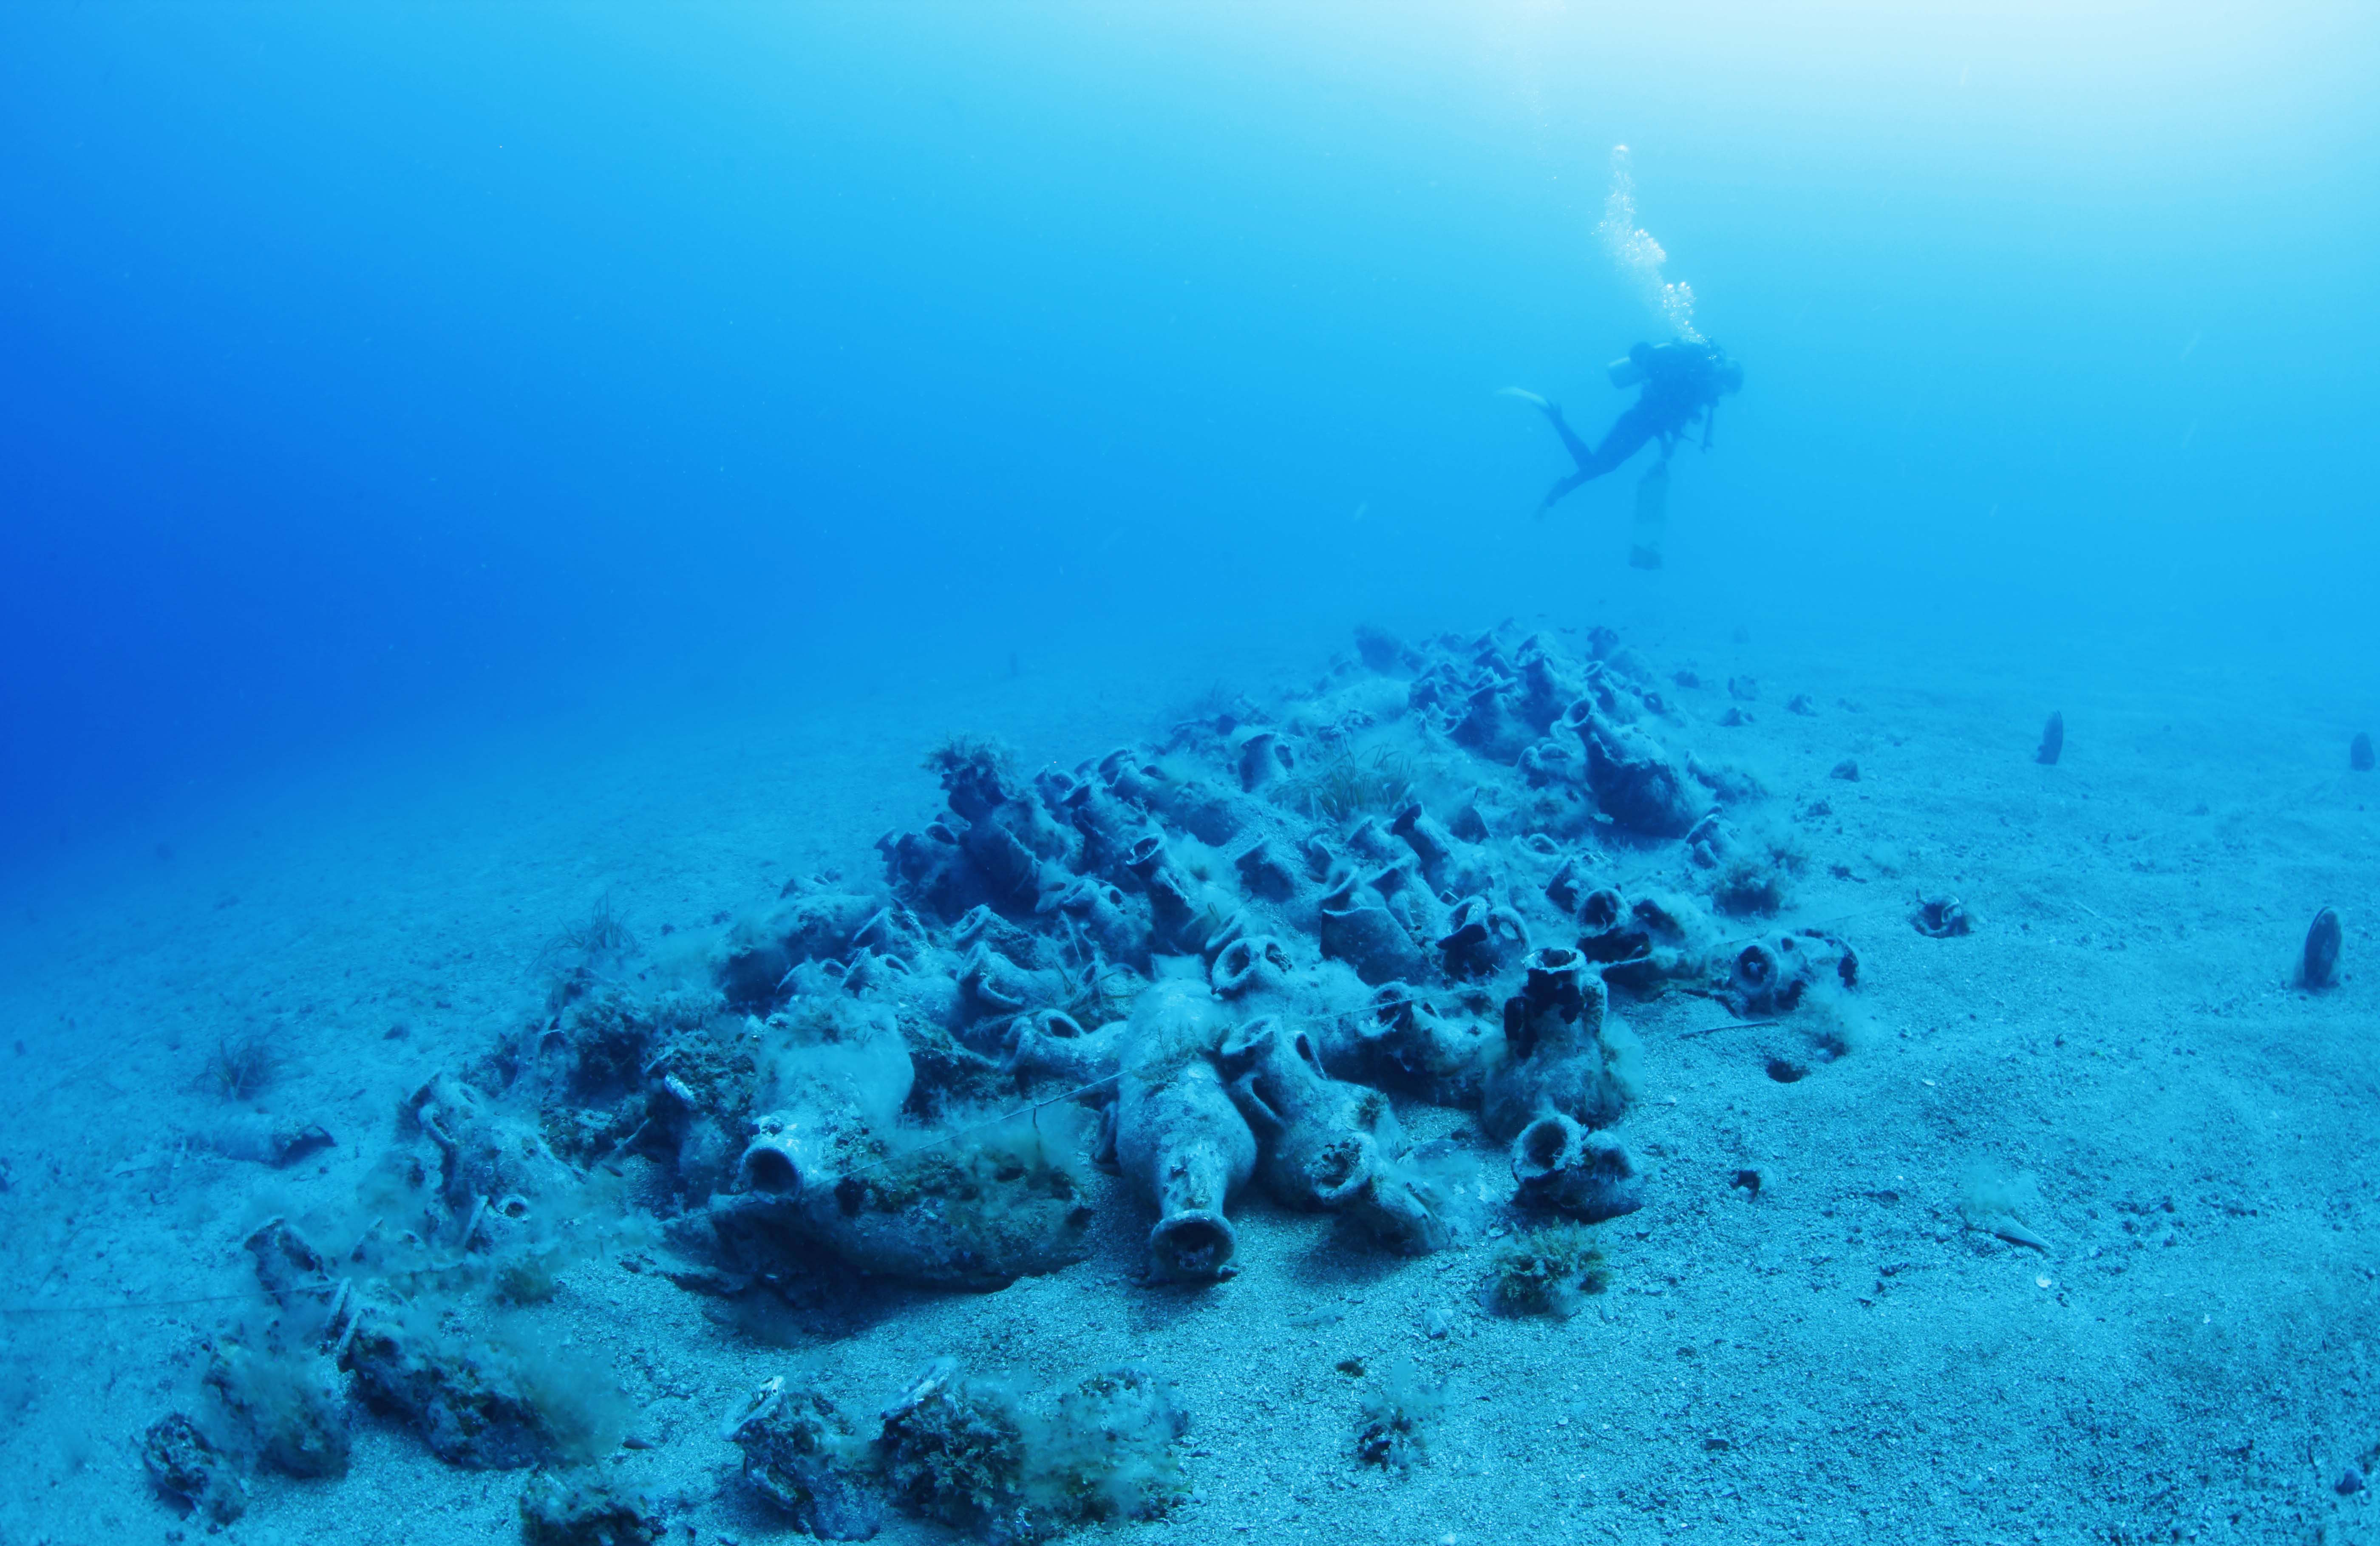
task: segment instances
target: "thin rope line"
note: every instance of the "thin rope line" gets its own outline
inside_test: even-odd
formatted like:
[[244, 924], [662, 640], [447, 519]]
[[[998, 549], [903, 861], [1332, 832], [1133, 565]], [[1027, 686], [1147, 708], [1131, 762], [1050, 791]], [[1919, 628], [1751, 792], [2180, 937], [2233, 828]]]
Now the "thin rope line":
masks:
[[1792, 931], [1818, 926], [1849, 921], [1892, 912], [1906, 912], [1910, 910], [1910, 903], [1881, 903], [1870, 907], [1847, 912], [1828, 915], [1791, 925], [1786, 931]]
[[208, 1296], [167, 1300], [134, 1301], [117, 1305], [70, 1306], [0, 1306], [0, 1316], [55, 1314], [105, 1314], [188, 1307], [255, 1299], [258, 1295], [251, 1292]]
[[1677, 1040], [1688, 1040], [1716, 1034], [1726, 1030], [1777, 1026], [1784, 1023], [1780, 1018], [1733, 1021], [1702, 1029], [1682, 1033]]

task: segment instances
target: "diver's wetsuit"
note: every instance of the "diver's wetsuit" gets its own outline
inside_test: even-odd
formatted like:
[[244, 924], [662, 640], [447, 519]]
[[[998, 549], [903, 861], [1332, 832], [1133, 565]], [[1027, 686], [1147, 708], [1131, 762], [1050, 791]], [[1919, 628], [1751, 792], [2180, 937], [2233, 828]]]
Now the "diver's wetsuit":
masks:
[[1573, 457], [1579, 470], [1555, 483], [1539, 508], [1548, 508], [1584, 483], [1616, 469], [1649, 440], [1660, 439], [1665, 460], [1677, 437], [1699, 419], [1706, 421], [1719, 396], [1739, 388], [1742, 371], [1721, 352], [1707, 344], [1678, 342], [1657, 347], [1638, 343], [1628, 355], [1641, 372], [1642, 390], [1638, 401], [1620, 415], [1599, 445], [1590, 449], [1568, 426], [1558, 406], [1548, 402], [1541, 406]]

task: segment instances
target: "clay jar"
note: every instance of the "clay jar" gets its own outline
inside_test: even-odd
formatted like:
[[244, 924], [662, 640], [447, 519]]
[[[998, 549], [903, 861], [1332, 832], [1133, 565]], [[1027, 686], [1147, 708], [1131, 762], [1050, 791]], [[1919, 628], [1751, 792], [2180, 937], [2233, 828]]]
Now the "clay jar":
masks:
[[1366, 984], [1376, 985], [1394, 980], [1418, 980], [1426, 965], [1421, 950], [1402, 923], [1384, 907], [1378, 892], [1364, 884], [1359, 878], [1351, 874], [1321, 901], [1318, 936], [1324, 956], [1347, 962]]
[[1678, 837], [1688, 833], [1702, 811], [1690, 795], [1687, 776], [1649, 736], [1633, 728], [1614, 724], [1597, 712], [1589, 700], [1583, 700], [1565, 713], [1565, 720], [1578, 735], [1585, 752], [1585, 778], [1599, 808], [1621, 827], [1651, 836]]
[[1323, 1070], [1311, 1036], [1269, 1016], [1251, 1021], [1225, 1038], [1218, 1055], [1233, 1100], [1260, 1142], [1265, 1185], [1284, 1202], [1301, 1209], [1347, 1212], [1373, 1234], [1406, 1252], [1428, 1251], [1447, 1243], [1451, 1232], [1439, 1215], [1433, 1189], [1397, 1163], [1408, 1146], [1386, 1096], [1366, 1086], [1332, 1079]]
[[1348, 1016], [1343, 1046], [1359, 1062], [1365, 1077], [1403, 1088], [1440, 1104], [1472, 1104], [1477, 1101], [1485, 1068], [1495, 1052], [1496, 1041], [1475, 1022], [1448, 1018], [1404, 982], [1392, 982], [1377, 989], [1363, 1013]]
[[1374, 1090], [1329, 1078], [1307, 1032], [1287, 1030], [1278, 1019], [1265, 1016], [1232, 1031], [1220, 1045], [1220, 1061], [1234, 1102], [1261, 1143], [1265, 1183], [1282, 1201], [1309, 1211], [1345, 1207], [1370, 1185], [1385, 1157], [1404, 1148], [1402, 1132], [1385, 1097]]
[[1492, 906], [1485, 897], [1474, 895], [1458, 902], [1451, 913], [1447, 931], [1437, 943], [1449, 978], [1464, 979], [1493, 976], [1529, 951], [1531, 941], [1525, 921], [1512, 909]]
[[1151, 832], [1135, 842], [1127, 858], [1127, 869], [1142, 884], [1149, 900], [1156, 946], [1168, 953], [1209, 954], [1222, 943], [1217, 938], [1232, 921], [1223, 911], [1224, 901], [1183, 873], [1173, 863], [1162, 834]]
[[1643, 1201], [1637, 1164], [1626, 1148], [1615, 1138], [1588, 1130], [1566, 1115], [1550, 1112], [1526, 1126], [1514, 1141], [1511, 1163], [1520, 1200], [1531, 1206], [1552, 1209], [1590, 1223], [1637, 1211]]
[[1226, 1090], [1212, 1056], [1229, 1026], [1225, 1011], [1203, 987], [1166, 981], [1143, 993], [1127, 1026], [1115, 1119], [1116, 1156], [1124, 1175], [1157, 1207], [1160, 1217], [1148, 1238], [1152, 1275], [1196, 1282], [1228, 1276], [1237, 1239], [1223, 1210], [1251, 1175], [1257, 1160], [1256, 1138]]
[[1293, 755], [1277, 732], [1267, 728], [1244, 731], [1234, 736], [1233, 757], [1242, 788], [1250, 793], [1263, 790], [1293, 768]]
[[830, 1191], [856, 1155], [875, 1159], [875, 1143], [864, 1121], [852, 1108], [803, 1106], [768, 1114], [758, 1119], [758, 1129], [742, 1154], [736, 1173], [736, 1189], [795, 1200]]
[[1020, 1079], [1058, 1079], [1071, 1088], [1085, 1087], [1115, 1076], [1123, 1029], [1113, 1026], [1087, 1031], [1071, 1016], [1059, 1010], [1043, 1010], [1017, 1017], [1011, 1025], [1006, 1065]]
[[1283, 988], [1295, 966], [1286, 945], [1275, 936], [1265, 934], [1234, 939], [1217, 953], [1209, 972], [1210, 983], [1218, 996], [1230, 1000]]
[[1426, 879], [1434, 886], [1445, 884], [1447, 869], [1456, 855], [1455, 839], [1448, 830], [1426, 813], [1418, 800], [1409, 800], [1394, 815], [1388, 829], [1394, 835], [1402, 839], [1413, 851]]
[[1813, 986], [1828, 981], [1848, 988], [1856, 982], [1857, 958], [1847, 944], [1831, 935], [1787, 931], [1743, 945], [1735, 956], [1724, 992], [1729, 1006], [1743, 1016], [1781, 1014], [1794, 1009]]
[[1558, 1112], [1589, 1127], [1608, 1126], [1622, 1114], [1632, 1092], [1613, 1064], [1612, 1052], [1603, 1034], [1608, 998], [1604, 985], [1579, 950], [1548, 946], [1531, 953], [1525, 964], [1523, 988], [1503, 1005], [1508, 1060], [1487, 1079], [1482, 1125], [1494, 1137], [1510, 1139], [1542, 1114]]

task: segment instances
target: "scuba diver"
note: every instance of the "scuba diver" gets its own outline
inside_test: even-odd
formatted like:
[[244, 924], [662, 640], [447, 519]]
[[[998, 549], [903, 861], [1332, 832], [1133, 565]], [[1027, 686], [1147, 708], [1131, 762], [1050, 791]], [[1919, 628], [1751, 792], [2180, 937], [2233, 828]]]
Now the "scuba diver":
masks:
[[1590, 449], [1567, 424], [1558, 405], [1517, 387], [1506, 390], [1544, 412], [1576, 462], [1576, 472], [1555, 482], [1537, 509], [1540, 517], [1578, 486], [1616, 469], [1651, 439], [1661, 442], [1661, 473], [1679, 438], [1699, 420], [1703, 427], [1702, 445], [1707, 449], [1717, 400], [1742, 389], [1742, 368], [1715, 346], [1698, 340], [1654, 346], [1639, 343], [1607, 370], [1614, 387], [1642, 386], [1639, 399], [1619, 416], [1600, 444]]

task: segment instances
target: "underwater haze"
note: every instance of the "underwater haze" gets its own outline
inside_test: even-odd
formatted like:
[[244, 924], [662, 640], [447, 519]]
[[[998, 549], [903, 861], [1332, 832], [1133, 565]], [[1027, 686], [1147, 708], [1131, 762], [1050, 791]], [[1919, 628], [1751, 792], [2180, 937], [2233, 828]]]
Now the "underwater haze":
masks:
[[1463, 1546], [1510, 1540], [2379, 1541], [2380, 1132], [2380, 9], [2352, 3], [1003, 4], [37, 4], [0, 8], [0, 1046], [20, 1112], [0, 1138], [0, 1540], [340, 1542], [1323, 1539]]
[[[7, 851], [18, 864], [350, 745], [489, 726], [613, 698], [902, 671], [922, 656], [1044, 660], [1154, 632], [1204, 636], [1390, 614], [1431, 625], [1632, 587], [1789, 614], [1951, 609], [1965, 627], [2183, 617], [2219, 628], [2348, 624], [2374, 568], [2368, 411], [2376, 385], [2374, 26], [2360, 6], [1625, 7], [1518, 4], [1473, 7], [636, 6], [23, 6], [6, 27], [5, 529]], [[1600, 364], [1665, 326], [1596, 239], [1615, 144], [1632, 148], [1640, 215], [1750, 383], [1679, 478], [1677, 551], [1656, 580], [1615, 572], [1620, 479], [1528, 522], [1560, 455], [1498, 388], [1525, 383], [1598, 420], [1619, 405]]]

